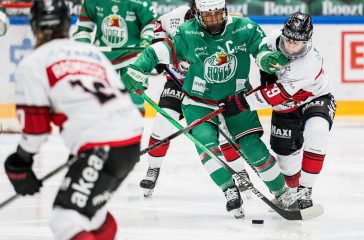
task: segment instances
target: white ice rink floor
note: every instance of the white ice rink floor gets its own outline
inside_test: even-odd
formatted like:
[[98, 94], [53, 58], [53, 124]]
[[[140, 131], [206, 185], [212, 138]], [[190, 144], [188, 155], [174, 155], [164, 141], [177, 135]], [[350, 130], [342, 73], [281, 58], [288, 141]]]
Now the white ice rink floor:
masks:
[[[158, 185], [152, 198], [145, 199], [138, 184], [146, 172], [148, 162], [144, 156], [114, 196], [109, 206], [119, 225], [117, 239], [128, 240], [231, 240], [235, 239], [258, 240], [364, 240], [364, 118], [348, 118], [338, 117], [334, 123], [328, 153], [324, 164], [324, 168], [315, 186], [313, 196], [316, 203], [321, 203], [325, 208], [324, 215], [315, 219], [304, 221], [286, 221], [276, 214], [268, 212], [267, 206], [259, 199], [255, 197], [244, 202], [246, 217], [241, 220], [237, 220], [225, 210], [225, 199], [222, 192], [215, 186], [202, 166], [193, 146], [188, 139], [182, 136], [172, 142], [170, 150], [163, 165]], [[62, 176], [63, 171], [45, 183], [40, 194], [33, 197], [22, 197], [0, 210], [0, 240], [44, 240], [53, 239], [48, 223], [53, 200]], [[39, 155], [35, 165], [38, 176], [43, 176], [58, 165], [65, 161], [67, 153], [58, 137], [52, 136]], [[19, 135], [0, 135], [0, 164], [15, 148]], [[4, 173], [3, 167], [0, 165], [0, 202], [12, 195], [13, 191]], [[271, 198], [258, 178], [250, 170], [250, 174], [255, 186]], [[268, 119], [263, 118], [262, 123], [267, 132], [264, 136], [264, 141], [267, 142], [269, 129]], [[146, 120], [145, 137], [149, 133], [152, 120]], [[252, 224], [252, 219], [264, 219], [263, 225]]]

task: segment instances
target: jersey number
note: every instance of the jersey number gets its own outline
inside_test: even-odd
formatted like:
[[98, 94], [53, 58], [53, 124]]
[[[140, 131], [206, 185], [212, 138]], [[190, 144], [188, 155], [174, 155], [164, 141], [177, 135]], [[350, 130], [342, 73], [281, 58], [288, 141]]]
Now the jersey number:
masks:
[[266, 92], [266, 95], [270, 98], [271, 98], [281, 93], [280, 89], [278, 88], [280, 87], [276, 87], [276, 86], [270, 90]]
[[72, 87], [78, 86], [82, 88], [85, 92], [89, 93], [96, 97], [101, 104], [103, 104], [112, 99], [116, 97], [115, 94], [111, 93], [106, 93], [105, 89], [105, 85], [101, 82], [94, 82], [93, 85], [94, 89], [92, 90], [84, 86], [80, 80], [71, 80], [70, 83]]

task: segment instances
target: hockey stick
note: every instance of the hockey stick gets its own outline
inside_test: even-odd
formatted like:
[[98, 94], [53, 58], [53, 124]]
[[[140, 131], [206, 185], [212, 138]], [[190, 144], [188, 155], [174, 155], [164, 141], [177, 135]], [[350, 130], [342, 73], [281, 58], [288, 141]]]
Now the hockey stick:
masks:
[[[248, 181], [244, 178], [238, 175], [237, 175], [243, 185], [249, 189], [259, 198], [285, 219], [290, 220], [304, 220], [312, 218], [319, 216], [323, 214], [323, 207], [318, 204], [313, 206], [313, 207], [301, 210], [291, 210], [293, 211], [282, 209], [280, 208], [273, 203], [266, 197], [257, 189], [253, 185], [250, 181]], [[224, 167], [232, 174], [238, 174], [230, 167], [222, 160], [209, 150], [208, 148], [195, 138], [188, 132], [183, 133], [197, 146], [212, 158]], [[180, 130], [184, 128], [176, 121], [166, 112], [161, 108], [157, 104], [141, 91], [136, 92], [158, 112], [167, 118], [170, 122], [172, 124]]]
[[[236, 142], [232, 139], [218, 126], [217, 127], [218, 129], [220, 134], [223, 136], [234, 149], [237, 152], [242, 156], [253, 170], [257, 173], [256, 169], [253, 167], [251, 163], [246, 160], [247, 159], [244, 155], [240, 148], [238, 146]], [[171, 70], [167, 67], [163, 68], [166, 72], [171, 78], [174, 83], [182, 90], [182, 84]], [[221, 119], [220, 122], [222, 122]]]
[[[251, 163], [246, 160], [247, 159], [244, 155], [241, 150], [237, 145], [235, 141], [230, 138], [219, 126], [215, 126], [218, 128], [219, 132], [228, 142], [234, 149], [234, 150], [240, 154], [243, 158], [255, 172], [258, 174], [256, 170], [252, 165]], [[174, 83], [182, 90], [182, 84], [171, 70], [167, 67], [163, 68], [166, 72], [171, 78]], [[221, 120], [220, 121], [221, 123]]]
[[161, 140], [160, 140], [153, 145], [141, 150], [140, 155], [142, 155], [162, 145], [186, 132], [190, 131], [190, 130], [199, 125], [217, 116], [225, 110], [225, 108], [223, 107], [221, 107], [216, 110], [205, 116], [193, 122], [189, 125], [168, 136]]
[[[55, 175], [59, 172], [73, 164], [77, 159], [77, 157], [75, 156], [70, 156], [70, 158], [66, 161], [68, 162], [63, 163], [40, 179], [41, 182], [44, 182]], [[18, 198], [22, 196], [23, 195], [18, 194], [14, 194], [14, 195], [10, 197], [1, 203], [0, 204], [0, 209], [1, 209]]]

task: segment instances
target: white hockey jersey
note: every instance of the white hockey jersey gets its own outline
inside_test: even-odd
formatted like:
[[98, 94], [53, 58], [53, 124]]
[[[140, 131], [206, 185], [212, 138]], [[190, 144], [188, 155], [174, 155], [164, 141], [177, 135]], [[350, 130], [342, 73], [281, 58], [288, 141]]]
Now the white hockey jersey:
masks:
[[[187, 13], [190, 8], [187, 6], [182, 6], [177, 8], [172, 11], [161, 16], [156, 23], [154, 29], [154, 39], [164, 39], [168, 37], [173, 37], [178, 27], [185, 22], [185, 17]], [[180, 61], [177, 63], [169, 65], [169, 68], [174, 74], [178, 79], [183, 80], [188, 70], [189, 64], [185, 61]], [[167, 78], [169, 80], [171, 79], [168, 75]]]
[[32, 153], [36, 153], [51, 131], [51, 122], [59, 126], [65, 143], [72, 153], [87, 150], [99, 145], [106, 145], [118, 147], [137, 143], [140, 141], [142, 129], [142, 117], [131, 100], [129, 94], [120, 92], [121, 83], [113, 67], [103, 54], [90, 44], [82, 43], [67, 39], [58, 39], [47, 43], [36, 49], [19, 64], [16, 73], [16, 101], [18, 117], [22, 126], [23, 136], [19, 145], [25, 150]]
[[[246, 96], [247, 103], [249, 104], [251, 110], [256, 110], [266, 108], [273, 106], [273, 110], [279, 112], [289, 112], [293, 111], [302, 105], [316, 98], [329, 93], [329, 80], [323, 69], [323, 59], [317, 49], [313, 45], [310, 50], [304, 55], [295, 59], [290, 60], [288, 64], [279, 72], [276, 74], [278, 79], [275, 84], [271, 84], [264, 88], [259, 88]], [[281, 30], [275, 31], [267, 37], [267, 43], [271, 51], [277, 51], [277, 38], [281, 35]]]

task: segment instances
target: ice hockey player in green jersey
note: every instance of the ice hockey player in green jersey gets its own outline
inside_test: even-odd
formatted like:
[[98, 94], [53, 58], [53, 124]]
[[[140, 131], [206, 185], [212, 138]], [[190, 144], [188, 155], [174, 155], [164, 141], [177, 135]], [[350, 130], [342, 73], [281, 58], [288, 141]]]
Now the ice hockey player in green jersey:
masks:
[[[296, 200], [296, 196], [287, 191], [283, 176], [275, 159], [269, 152], [261, 138], [263, 131], [256, 112], [247, 110], [242, 112], [232, 103], [237, 93], [249, 91], [250, 54], [254, 57], [260, 69], [270, 73], [276, 72], [288, 62], [286, 58], [281, 52], [270, 52], [266, 44], [262, 40], [266, 35], [257, 24], [246, 18], [233, 18], [227, 15], [225, 0], [196, 0], [195, 18], [180, 25], [174, 39], [168, 42], [158, 42], [145, 50], [134, 64], [129, 65], [127, 72], [123, 77], [128, 88], [134, 90], [140, 90], [144, 81], [157, 63], [163, 63], [168, 64], [186, 58], [191, 64], [182, 87], [186, 95], [182, 103], [183, 113], [188, 124], [207, 115], [222, 105], [227, 106], [224, 115], [225, 121], [230, 133], [236, 140], [248, 160], [258, 171], [260, 177], [282, 206], [287, 207]], [[227, 201], [227, 210], [234, 212], [235, 217], [243, 217], [242, 204], [240, 194], [232, 179], [232, 175], [206, 154], [197, 148], [201, 161], [213, 180], [225, 194]], [[193, 136], [201, 142], [219, 157], [223, 158], [218, 146], [218, 133], [217, 128], [213, 123], [206, 122], [192, 129]], [[217, 124], [219, 119], [213, 119]]]
[[[119, 72], [121, 76], [126, 72], [125, 67], [129, 64], [135, 61], [136, 57], [140, 50], [135, 49], [135, 47], [146, 47], [150, 45], [153, 38], [153, 28], [156, 17], [156, 13], [149, 0], [125, 0], [127, 1], [113, 0], [102, 1], [100, 0], [84, 0], [81, 11], [77, 30], [73, 36], [75, 40], [84, 42], [91, 43], [93, 30], [96, 26], [96, 31], [94, 40], [94, 44], [102, 49], [102, 47], [108, 47], [111, 49], [104, 52], [107, 57]], [[137, 105], [140, 111], [144, 114], [144, 101], [138, 95], [131, 94], [133, 102]]]

